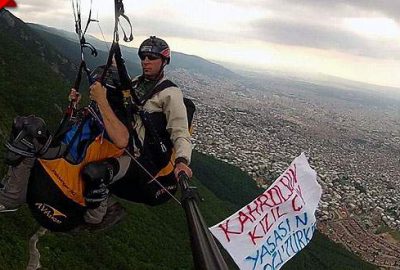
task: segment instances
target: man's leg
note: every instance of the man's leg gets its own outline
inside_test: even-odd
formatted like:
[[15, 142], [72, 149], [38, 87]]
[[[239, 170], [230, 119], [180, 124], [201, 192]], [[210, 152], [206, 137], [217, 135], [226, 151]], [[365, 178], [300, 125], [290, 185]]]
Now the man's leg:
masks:
[[108, 207], [113, 204], [116, 203], [110, 196], [109, 198], [101, 202], [99, 206], [93, 209], [88, 209], [85, 214], [84, 217], [85, 222], [87, 223], [94, 224], [100, 224], [103, 220], [103, 219], [107, 212]]
[[146, 168], [147, 167], [146, 160], [139, 160], [137, 162], [132, 160], [130, 167], [124, 178], [119, 180], [109, 187], [112, 194], [118, 197], [137, 203], [143, 203], [147, 205], [154, 206], [162, 204], [171, 199], [171, 195], [175, 194], [178, 188], [178, 185], [173, 172], [165, 176], [158, 177], [157, 181], [151, 181], [152, 177], [145, 172], [138, 164], [139, 163]]
[[85, 223], [92, 224], [93, 229], [98, 230], [105, 229], [119, 222], [125, 214], [124, 208], [116, 201], [109, 197], [108, 192], [109, 192], [107, 186], [115, 182], [124, 177], [129, 167], [130, 161], [131, 161], [129, 156], [122, 156], [118, 158], [113, 158], [98, 162], [91, 163], [84, 168], [82, 174], [87, 186], [90, 190], [86, 191], [86, 200], [89, 206], [95, 202], [98, 206], [94, 208], [89, 208], [84, 217]]
[[5, 176], [2, 181], [3, 186], [0, 190], [0, 212], [5, 212], [16, 211], [22, 204], [26, 202], [27, 187], [32, 167], [33, 167], [35, 159], [33, 158], [24, 158], [18, 165], [14, 166], [9, 166], [8, 172]]

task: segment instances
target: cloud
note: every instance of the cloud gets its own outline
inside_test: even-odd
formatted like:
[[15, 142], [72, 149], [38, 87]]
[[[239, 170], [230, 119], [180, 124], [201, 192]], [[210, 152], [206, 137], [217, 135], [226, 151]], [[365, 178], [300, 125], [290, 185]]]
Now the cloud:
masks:
[[281, 1], [290, 4], [312, 7], [314, 9], [323, 9], [328, 10], [333, 12], [342, 10], [343, 11], [347, 8], [363, 9], [363, 10], [375, 13], [381, 13], [386, 15], [391, 18], [398, 20], [400, 19], [400, 1], [390, 0], [378, 0], [380, 1], [372, 0], [338, 0], [334, 1], [328, 0], [283, 0]]
[[13, 14], [22, 19], [26, 22], [32, 22], [55, 27], [67, 30], [73, 30], [73, 22], [71, 4], [70, 0], [33, 0], [35, 1], [27, 0], [18, 0], [18, 8], [12, 11]]
[[52, 13], [50, 12], [56, 13], [61, 12], [62, 14], [66, 14], [67, 10], [71, 15], [71, 6], [70, 1], [66, 0], [38, 0], [32, 1], [22, 0], [18, 0], [18, 7], [16, 10], [17, 12], [27, 14], [27, 15], [37, 13]]
[[210, 0], [213, 2], [219, 3], [236, 5], [245, 6], [257, 5], [258, 6], [265, 6], [268, 4], [274, 4], [270, 1], [272, 0]]
[[[368, 37], [356, 34], [343, 26], [342, 19], [351, 17], [386, 16], [398, 20], [400, 16], [400, 1], [384, 0], [377, 1], [369, 0], [273, 0], [209, 0], [197, 6], [186, 3], [186, 8], [178, 9], [174, 8], [178, 1], [171, 0], [165, 6], [155, 5], [156, 1], [150, 1], [140, 8], [140, 12], [125, 1], [125, 7], [132, 20], [135, 36], [141, 36], [156, 35], [167, 38], [173, 38], [233, 43], [238, 40], [242, 41], [248, 39], [278, 44], [327, 50], [333, 50], [350, 54], [375, 58], [394, 59], [400, 59], [400, 46], [387, 40]], [[44, 24], [73, 31], [73, 21], [70, 0], [18, 0], [19, 7], [15, 12], [17, 16], [21, 15], [25, 21]], [[100, 10], [100, 23], [104, 33], [109, 36], [113, 28], [113, 14]], [[199, 13], [207, 13], [210, 23], [188, 11], [197, 7], [204, 7]], [[100, 36], [98, 27], [94, 25], [90, 28], [89, 33]], [[93, 1], [94, 11], [98, 10], [104, 3]], [[254, 17], [249, 16], [255, 8], [259, 11]], [[238, 14], [241, 9], [247, 13]], [[213, 18], [219, 15], [219, 19]], [[212, 8], [217, 10], [208, 10]]]
[[249, 36], [269, 42], [287, 45], [298, 46], [346, 52], [355, 55], [377, 58], [390, 58], [388, 59], [400, 58], [400, 49], [397, 45], [393, 46], [392, 42], [364, 38], [349, 31], [332, 26], [331, 27], [324, 25], [304, 23], [293, 21], [269, 20], [259, 20], [252, 23], [253, 32]]
[[397, 20], [400, 19], [400, 1], [392, 0], [334, 0], [336, 1], [328, 0], [282, 0], [278, 1], [272, 0], [210, 0], [214, 2], [220, 3], [244, 6], [257, 6], [266, 9], [276, 9], [280, 6], [286, 8], [296, 6], [305, 8], [309, 8], [315, 11], [321, 11], [325, 13], [324, 10], [335, 14], [345, 14], [348, 9], [354, 9], [377, 13], [381, 13]]
[[[233, 42], [239, 40], [249, 39], [284, 45], [331, 50], [364, 57], [389, 59], [400, 59], [400, 47], [389, 40], [375, 39], [356, 34], [345, 28], [341, 21], [342, 17], [346, 17], [352, 14], [359, 15], [359, 13], [342, 6], [342, 9], [329, 9], [327, 0], [313, 6], [314, 1], [306, 0], [295, 0], [304, 4], [290, 4], [291, 0], [282, 0], [279, 5], [268, 0], [260, 1], [253, 1], [259, 5], [268, 3], [275, 16], [267, 17], [250, 21], [245, 21], [237, 25], [237, 29], [232, 30], [218, 31], [218, 27], [212, 30], [205, 31], [187, 24], [182, 24], [177, 20], [172, 20], [160, 16], [157, 21], [152, 20], [145, 16], [138, 18], [137, 28], [138, 34], [145, 35], [151, 33], [162, 36], [212, 41]], [[236, 0], [232, 1], [222, 0], [213, 0], [225, 4], [243, 4], [249, 1]], [[362, 10], [362, 16], [366, 15], [368, 11]]]
[[255, 39], [278, 44], [339, 51], [358, 56], [362, 56], [374, 58], [395, 59], [400, 59], [400, 46], [392, 39], [381, 39], [373, 36], [363, 35], [357, 33], [345, 27], [343, 23], [344, 19], [361, 17], [370, 18], [383, 17], [400, 21], [400, 1], [384, 0], [379, 1], [369, 0], [282, 0], [278, 1], [270, 0], [211, 0], [216, 3], [246, 6], [256, 6], [260, 9], [271, 12], [272, 16], [265, 16], [265, 18], [247, 22], [247, 26], [238, 35], [244, 35], [249, 38]]
[[186, 25], [179, 22], [165, 19], [160, 19], [156, 21], [152, 20], [148, 18], [140, 18], [135, 25], [135, 34], [143, 36], [150, 35], [188, 39], [191, 39], [207, 41], [228, 41], [233, 40], [233, 37], [228, 33], [215, 30], [206, 30], [193, 26]]

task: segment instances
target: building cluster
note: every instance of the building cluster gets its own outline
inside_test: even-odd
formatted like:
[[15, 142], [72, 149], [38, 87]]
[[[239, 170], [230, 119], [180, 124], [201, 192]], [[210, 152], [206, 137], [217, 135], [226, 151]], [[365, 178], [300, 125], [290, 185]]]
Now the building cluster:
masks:
[[334, 219], [322, 222], [319, 223], [318, 227], [319, 231], [329, 236], [330, 239], [345, 246], [345, 247], [361, 257], [366, 261], [376, 265], [383, 269], [400, 269], [400, 245], [396, 244], [391, 237], [386, 234], [376, 235], [365, 230], [363, 225], [362, 225], [355, 219], [350, 216], [348, 211], [344, 208], [340, 208], [335, 211]]

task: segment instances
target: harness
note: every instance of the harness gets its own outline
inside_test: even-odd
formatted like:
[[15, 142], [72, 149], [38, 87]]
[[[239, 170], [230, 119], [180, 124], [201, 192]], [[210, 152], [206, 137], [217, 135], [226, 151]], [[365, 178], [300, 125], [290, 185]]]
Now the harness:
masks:
[[[132, 104], [133, 110], [131, 113], [137, 113], [140, 117], [145, 127], [155, 139], [159, 143], [162, 153], [166, 153], [167, 149], [165, 145], [162, 141], [159, 135], [151, 118], [149, 113], [140, 108], [138, 105], [142, 106], [150, 99], [156, 94], [170, 87], [176, 87], [178, 86], [169, 80], [165, 80], [158, 84], [150, 91], [144, 96], [141, 98], [134, 94], [133, 97], [135, 103]], [[143, 146], [139, 139], [139, 137], [136, 130], [132, 130], [132, 135], [134, 136], [135, 144], [140, 150], [143, 155]], [[142, 80], [142, 78], [139, 78], [134, 87], [134, 89], [138, 87]]]
[[[155, 112], [149, 113], [141, 108], [145, 103], [155, 95], [170, 87], [177, 87], [177, 85], [169, 80], [165, 80], [155, 85], [153, 89], [140, 98], [133, 92], [132, 97], [132, 110], [131, 114], [137, 114], [142, 122], [145, 129], [146, 130], [143, 142], [139, 139], [139, 135], [135, 129], [133, 129], [133, 123], [128, 125], [132, 137], [131, 144], [137, 147], [142, 157], [152, 168], [153, 173], [159, 174], [166, 166], [171, 165], [168, 170], [164, 170], [163, 175], [168, 174], [173, 169], [174, 159], [173, 143], [170, 139], [170, 135], [166, 129], [167, 121], [164, 112]], [[193, 117], [195, 110], [195, 106], [190, 99], [184, 98], [188, 120], [188, 129], [190, 130]], [[133, 89], [137, 88], [142, 81], [142, 76], [139, 79], [133, 82]]]
[[[84, 195], [85, 184], [80, 173], [81, 169], [88, 163], [122, 155], [123, 150], [119, 149], [102, 136], [104, 129], [96, 103], [92, 101], [88, 106], [78, 109], [76, 100], [71, 100], [56, 133], [53, 143], [63, 145], [65, 149], [61, 154], [53, 159], [38, 158], [32, 170], [27, 193], [27, 201], [32, 214], [39, 224], [53, 231], [66, 231], [83, 222], [83, 215], [86, 210]], [[86, 24], [82, 29], [82, 23], [79, 0], [72, 1], [76, 31], [79, 38], [81, 56], [81, 60], [76, 78], [73, 87], [78, 92], [84, 72], [90, 84], [95, 81], [86, 64], [83, 52], [85, 48], [89, 48], [93, 56], [97, 55], [95, 48], [85, 41], [84, 37], [90, 23], [94, 21], [91, 17], [91, 9]], [[120, 55], [118, 43], [118, 17], [116, 21], [113, 46], [110, 51], [109, 58], [100, 76], [95, 78], [107, 87], [106, 77], [112, 62], [112, 58], [115, 53]], [[121, 16], [130, 21], [123, 13], [122, 0], [115, 0], [116, 10], [116, 16]], [[128, 40], [134, 38], [132, 36]]]

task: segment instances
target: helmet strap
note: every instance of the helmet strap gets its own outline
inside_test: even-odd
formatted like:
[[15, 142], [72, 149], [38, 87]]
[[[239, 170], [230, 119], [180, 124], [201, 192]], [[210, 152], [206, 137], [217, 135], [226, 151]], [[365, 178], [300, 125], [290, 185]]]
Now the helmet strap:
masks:
[[167, 58], [166, 60], [163, 56], [161, 59], [162, 59], [162, 71], [164, 69], [167, 64], [168, 66]]

